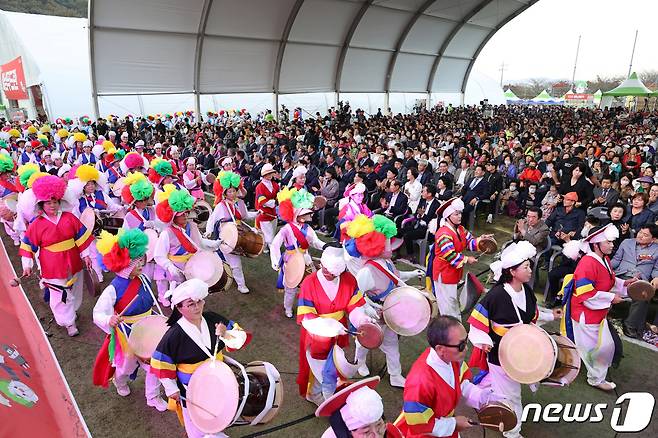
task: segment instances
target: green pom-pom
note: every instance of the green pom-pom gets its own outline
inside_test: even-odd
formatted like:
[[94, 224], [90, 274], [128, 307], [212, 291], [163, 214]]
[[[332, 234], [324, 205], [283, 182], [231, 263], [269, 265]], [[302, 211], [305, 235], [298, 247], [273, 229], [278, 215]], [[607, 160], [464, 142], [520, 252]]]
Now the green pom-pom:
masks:
[[180, 212], [192, 209], [194, 203], [194, 199], [187, 191], [181, 190], [175, 190], [170, 196], [168, 200], [170, 206], [172, 210], [176, 212]]
[[11, 172], [14, 168], [14, 163], [12, 159], [8, 156], [6, 154], [2, 153], [1, 155], [0, 153], [0, 173]]
[[392, 238], [397, 234], [397, 230], [396, 226], [394, 222], [388, 218], [382, 215], [374, 215], [373, 219], [375, 230], [383, 234], [388, 238]]
[[0, 139], [0, 147], [3, 148], [8, 149], [8, 146], [5, 140]]
[[130, 191], [134, 199], [138, 201], [144, 200], [149, 198], [152, 194], [154, 190], [153, 186], [149, 182], [144, 179], [141, 179], [130, 185]]
[[27, 170], [21, 174], [19, 179], [21, 184], [23, 187], [27, 187], [28, 181], [30, 178], [34, 173], [40, 171], [37, 169], [29, 169]]
[[148, 245], [148, 236], [138, 228], [134, 228], [123, 232], [119, 235], [118, 242], [120, 248], [127, 249], [129, 250], [130, 259], [136, 259], [142, 257], [146, 253]]
[[304, 189], [294, 192], [291, 199], [294, 208], [301, 208], [312, 209], [314, 201], [314, 196], [308, 192]]
[[47, 147], [49, 143], [48, 139], [46, 138], [39, 138], [39, 142], [45, 147]]
[[165, 160], [164, 160], [157, 162], [153, 167], [153, 169], [161, 176], [166, 176], [171, 175], [173, 174], [173, 170], [172, 166], [170, 162]]
[[117, 160], [121, 160], [125, 157], [126, 153], [125, 150], [121, 149], [114, 154], [114, 159]]
[[236, 173], [232, 172], [225, 172], [222, 174], [220, 174], [220, 183], [223, 189], [226, 190], [231, 187], [238, 188], [240, 183], [240, 175]]

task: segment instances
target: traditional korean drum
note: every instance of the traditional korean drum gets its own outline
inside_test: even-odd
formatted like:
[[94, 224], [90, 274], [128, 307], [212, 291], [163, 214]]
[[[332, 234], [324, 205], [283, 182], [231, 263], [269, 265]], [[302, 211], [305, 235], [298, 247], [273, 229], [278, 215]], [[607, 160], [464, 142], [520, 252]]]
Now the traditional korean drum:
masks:
[[296, 250], [288, 254], [284, 264], [284, 276], [283, 281], [285, 286], [292, 289], [297, 287], [301, 282], [304, 276], [306, 264], [303, 252]]
[[234, 222], [227, 222], [222, 224], [219, 233], [219, 237], [222, 241], [220, 247], [221, 251], [225, 254], [229, 254], [233, 252], [237, 245], [239, 236], [237, 226]]
[[94, 270], [90, 270], [84, 267], [83, 271], [83, 283], [86, 290], [89, 295], [93, 297], [99, 297], [102, 291], [101, 286], [98, 280], [98, 276]]
[[94, 210], [91, 208], [87, 207], [81, 214], [79, 219], [85, 227], [88, 230], [95, 233], [95, 229], [97, 228], [96, 223], [96, 216]]
[[187, 390], [187, 408], [192, 422], [203, 432], [208, 434], [219, 433], [231, 425], [255, 425], [269, 422], [275, 417], [283, 401], [283, 387], [279, 372], [271, 363], [258, 361], [250, 362], [246, 367], [224, 355], [224, 361], [208, 361], [197, 368], [190, 379]]
[[[477, 412], [478, 420], [483, 427], [502, 432], [506, 432], [514, 428], [517, 423], [517, 418], [515, 412], [509, 406], [502, 402], [496, 402], [485, 405]], [[503, 426], [501, 431], [500, 426], [501, 422]]]
[[[502, 338], [499, 347], [499, 358], [501, 366], [512, 379], [523, 384], [530, 384], [540, 382], [556, 385], [565, 385], [571, 382], [577, 376], [580, 366], [580, 359], [572, 342], [566, 338], [558, 335], [551, 335], [541, 328], [533, 324], [521, 324], [511, 328]], [[563, 362], [559, 361], [560, 357]]]
[[367, 322], [360, 325], [357, 330], [357, 339], [362, 346], [368, 349], [375, 349], [380, 347], [383, 342], [383, 330], [378, 324]]
[[638, 280], [628, 286], [627, 290], [629, 297], [636, 301], [650, 301], [655, 294], [656, 290], [650, 282], [643, 280]]
[[193, 212], [192, 219], [201, 229], [205, 229], [205, 226], [213, 210], [213, 209], [209, 203], [203, 200], [197, 200], [193, 207]]
[[115, 196], [119, 198], [121, 198], [122, 192], [125, 185], [125, 177], [121, 177], [114, 183], [112, 187], [112, 191]]
[[132, 325], [130, 334], [128, 338], [128, 345], [133, 355], [143, 361], [148, 361], [152, 356], [164, 335], [169, 328], [166, 322], [167, 318], [161, 315], [150, 315], [141, 319]]
[[427, 326], [432, 316], [432, 306], [430, 300], [419, 289], [409, 286], [402, 286], [392, 290], [385, 299], [383, 305], [383, 317], [386, 324], [396, 333], [403, 336], [414, 336], [422, 332]]
[[260, 230], [251, 227], [243, 223], [237, 224], [238, 240], [233, 253], [242, 256], [253, 258], [258, 257], [263, 251], [265, 247], [264, 235]]
[[314, 197], [313, 205], [313, 209], [316, 210], [320, 210], [326, 206], [327, 202], [327, 201], [326, 197], [319, 195]]
[[497, 242], [492, 238], [480, 238], [480, 239], [478, 243], [478, 250], [482, 252], [484, 254], [492, 254], [496, 252], [498, 248]]
[[210, 294], [218, 292], [224, 292], [228, 290], [232, 286], [233, 282], [233, 276], [232, 271], [230, 267], [227, 263], [223, 263], [222, 275], [219, 280], [215, 285], [209, 287], [209, 292]]
[[220, 257], [215, 252], [207, 251], [198, 251], [193, 254], [185, 264], [184, 270], [185, 278], [189, 280], [193, 278], [200, 279], [206, 283], [211, 287], [218, 283], [223, 273], [223, 263]]

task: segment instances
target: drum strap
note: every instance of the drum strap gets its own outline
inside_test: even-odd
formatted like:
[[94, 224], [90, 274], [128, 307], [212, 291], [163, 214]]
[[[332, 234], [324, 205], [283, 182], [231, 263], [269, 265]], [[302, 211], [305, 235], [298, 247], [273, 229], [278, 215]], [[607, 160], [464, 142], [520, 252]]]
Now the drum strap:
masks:
[[17, 192], [19, 191], [15, 184], [14, 184], [9, 181], [4, 179], [0, 179], [0, 186], [1, 186], [9, 191], [13, 192]]
[[[128, 212], [141, 222], [143, 223], [147, 219], [138, 212], [137, 209], [133, 208]], [[149, 210], [145, 209], [146, 212], [149, 212], [147, 211]]]
[[[297, 227], [297, 226], [292, 223], [287, 224], [289, 225], [294, 236], [298, 243], [300, 248], [305, 250], [309, 248], [309, 243], [304, 232]], [[306, 223], [303, 227], [307, 227]]]

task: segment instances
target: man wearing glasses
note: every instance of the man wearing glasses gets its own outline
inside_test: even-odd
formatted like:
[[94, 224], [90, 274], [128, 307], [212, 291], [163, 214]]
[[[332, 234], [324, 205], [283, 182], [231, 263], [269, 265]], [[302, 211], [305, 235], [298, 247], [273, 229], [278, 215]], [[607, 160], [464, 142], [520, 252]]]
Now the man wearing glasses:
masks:
[[458, 433], [472, 426], [467, 417], [455, 415], [455, 409], [463, 395], [466, 399], [466, 403], [476, 409], [488, 403], [493, 394], [492, 390], [483, 390], [470, 382], [471, 373], [464, 360], [466, 355], [467, 333], [460, 321], [452, 316], [439, 316], [431, 322], [427, 330], [427, 335], [429, 346], [414, 363], [407, 377], [403, 398], [403, 409], [395, 424], [405, 436], [419, 436], [458, 437]]

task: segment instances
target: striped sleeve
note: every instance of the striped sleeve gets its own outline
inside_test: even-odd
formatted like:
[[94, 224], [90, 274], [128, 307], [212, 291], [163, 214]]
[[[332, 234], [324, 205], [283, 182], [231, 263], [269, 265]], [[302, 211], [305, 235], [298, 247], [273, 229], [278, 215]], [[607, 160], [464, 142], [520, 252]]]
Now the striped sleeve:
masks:
[[477, 303], [468, 320], [468, 324], [480, 330], [485, 333], [489, 333], [490, 329], [490, 321], [488, 315], [488, 311], [481, 303]]
[[360, 290], [356, 289], [353, 294], [348, 304], [347, 311], [348, 313], [353, 311], [356, 308], [365, 305], [365, 301], [363, 293]]
[[38, 249], [38, 246], [31, 242], [31, 241], [27, 232], [21, 242], [19, 249], [19, 255], [22, 257], [33, 258]]
[[478, 247], [478, 243], [479, 239], [474, 238], [474, 237], [468, 230], [464, 229], [465, 237], [465, 238], [467, 242], [467, 248], [471, 251], [477, 251]]
[[448, 262], [452, 266], [458, 269], [463, 267], [465, 263], [465, 257], [460, 253], [456, 252], [452, 238], [447, 235], [443, 234], [438, 236], [436, 240], [436, 255], [440, 258]]
[[298, 300], [297, 315], [297, 321], [300, 325], [303, 320], [309, 318], [313, 318], [317, 317], [318, 312], [313, 301], [301, 295]]
[[150, 361], [150, 372], [157, 376], [160, 379], [176, 379], [176, 365], [171, 357], [161, 351], [156, 350], [153, 355]]
[[92, 230], [89, 230], [82, 224], [78, 218], [73, 219], [78, 227], [77, 231], [75, 235], [75, 243], [79, 250], [83, 251], [93, 242], [94, 238], [92, 234]]

